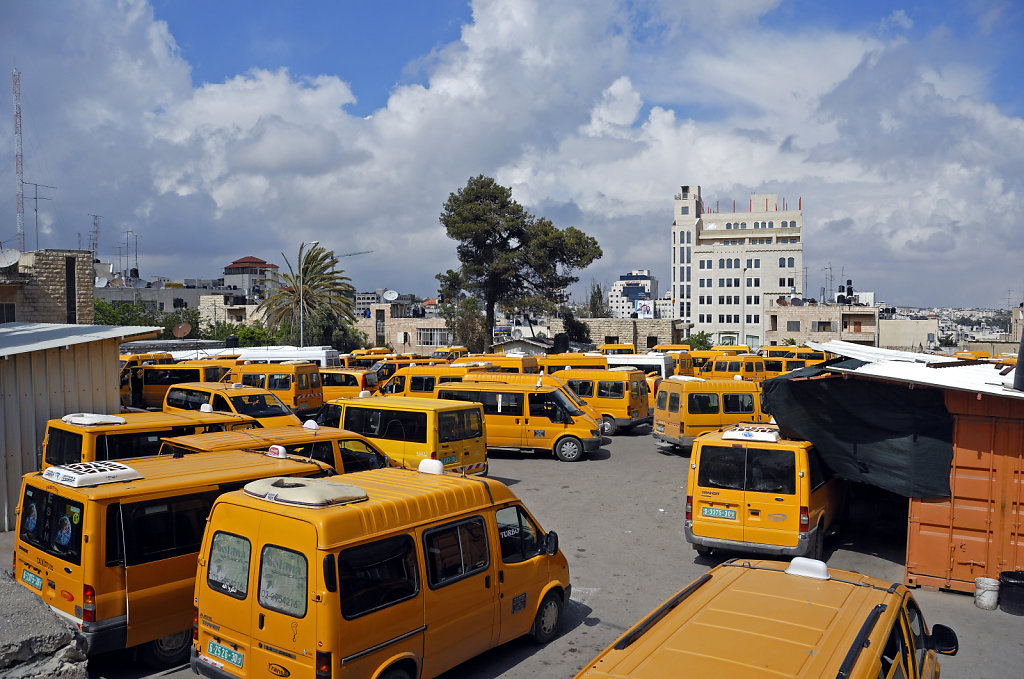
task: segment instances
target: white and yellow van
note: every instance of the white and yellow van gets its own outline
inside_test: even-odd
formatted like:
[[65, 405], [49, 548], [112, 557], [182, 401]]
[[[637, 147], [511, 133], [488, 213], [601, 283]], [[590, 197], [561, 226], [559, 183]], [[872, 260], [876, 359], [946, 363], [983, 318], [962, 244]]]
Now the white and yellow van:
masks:
[[705, 364], [698, 376], [707, 379], [733, 379], [738, 377], [741, 379], [759, 382], [766, 378], [765, 360], [760, 356], [752, 354], [739, 354], [728, 356], [719, 356]]
[[416, 468], [423, 459], [441, 460], [447, 472], [487, 475], [487, 442], [483, 412], [478, 404], [460, 404], [442, 401], [432, 398], [387, 398], [379, 395], [366, 398], [340, 399], [327, 403], [316, 420], [320, 425], [345, 429], [370, 439], [396, 464], [409, 468]]
[[177, 384], [168, 390], [163, 405], [163, 412], [200, 411], [206, 406], [216, 412], [225, 412], [241, 414], [255, 418], [263, 426], [274, 426], [303, 423], [274, 393], [262, 388], [249, 386], [239, 383], [215, 383], [197, 382]]
[[482, 373], [487, 371], [489, 364], [481, 362], [475, 362], [470, 364], [451, 365], [447, 363], [431, 365], [418, 365], [401, 368], [394, 373], [379, 389], [379, 394], [391, 396], [408, 396], [431, 397], [435, 387], [439, 384], [462, 381], [465, 376], [472, 373]]
[[846, 501], [846, 485], [827, 468], [810, 442], [781, 438], [776, 425], [736, 425], [695, 439], [690, 459], [684, 528], [685, 536], [699, 554], [706, 555], [717, 549], [758, 553], [776, 556], [806, 556], [823, 559], [825, 534], [834, 529]]
[[520, 373], [537, 374], [539, 370], [538, 356], [510, 352], [473, 356], [466, 356], [458, 358], [452, 361], [451, 366], [472, 365], [482, 362], [488, 363], [487, 370], [491, 372], [506, 373]]
[[841, 677], [847, 679], [939, 679], [938, 654], [956, 655], [959, 641], [953, 629], [937, 624], [929, 630], [917, 602], [906, 586], [848, 571], [832, 569], [820, 561], [798, 557], [789, 562], [734, 559], [714, 567], [668, 599], [622, 635], [582, 669], [575, 679], [649, 679], [673, 676], [741, 679]]
[[546, 373], [550, 374], [559, 370], [574, 369], [608, 369], [608, 360], [603, 354], [591, 353], [568, 352], [564, 353], [537, 356], [539, 365]]
[[728, 425], [744, 422], [768, 422], [771, 416], [762, 410], [760, 385], [755, 382], [744, 380], [706, 380], [694, 377], [675, 376], [660, 382], [654, 408], [652, 435], [655, 440], [686, 448], [691, 446], [695, 437]]
[[182, 455], [229, 450], [244, 450], [258, 452], [269, 452], [272, 446], [280, 446], [287, 454], [300, 458], [307, 458], [326, 463], [340, 473], [349, 473], [391, 466], [390, 460], [374, 443], [357, 433], [333, 427], [320, 426], [312, 419], [301, 426], [292, 425], [237, 431], [232, 431], [170, 437], [163, 440], [158, 451], [158, 455]]
[[191, 667], [196, 674], [217, 679], [263, 677], [362, 677], [384, 679], [430, 679], [489, 649], [527, 634], [542, 644], [554, 638], [571, 592], [568, 565], [554, 532], [546, 532], [506, 485], [493, 480], [399, 469], [379, 469], [331, 479], [266, 479], [217, 499], [204, 536], [195, 589], [195, 623]]
[[144, 412], [107, 415], [88, 413], [73, 413], [47, 422], [42, 449], [41, 470], [53, 466], [82, 462], [105, 461], [156, 455], [163, 437], [249, 429], [261, 426], [254, 418], [238, 414], [191, 411], [187, 412]]
[[571, 462], [581, 460], [586, 454], [597, 450], [602, 440], [598, 423], [580, 410], [573, 401], [563, 394], [558, 386], [518, 384], [504, 382], [464, 382], [456, 384], [440, 385], [434, 392], [438, 399], [478, 403], [482, 405], [486, 424], [488, 448], [552, 451], [559, 460]]
[[323, 405], [324, 395], [318, 366], [312, 362], [295, 360], [278, 363], [254, 363], [238, 365], [227, 374], [224, 381], [270, 390], [293, 412], [301, 417], [315, 413]]
[[611, 436], [621, 429], [628, 430], [639, 424], [651, 423], [648, 401], [647, 386], [644, 373], [627, 367], [608, 370], [579, 370], [573, 369], [554, 372], [554, 376], [564, 381], [569, 388], [599, 414], [602, 435]]
[[247, 482], [264, 477], [333, 475], [331, 467], [315, 461], [236, 451], [187, 457], [147, 457], [124, 462], [91, 462], [57, 466], [23, 476], [18, 510], [14, 555], [14, 578], [78, 630], [81, 648], [89, 655], [135, 646], [145, 662], [158, 667], [180, 664], [188, 657], [197, 555], [209, 511], [218, 494], [241, 487]]

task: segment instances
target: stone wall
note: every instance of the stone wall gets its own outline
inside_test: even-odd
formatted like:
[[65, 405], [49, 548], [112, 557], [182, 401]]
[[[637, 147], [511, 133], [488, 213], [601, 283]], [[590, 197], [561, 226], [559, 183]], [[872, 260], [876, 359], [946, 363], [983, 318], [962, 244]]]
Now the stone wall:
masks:
[[95, 316], [94, 307], [94, 276], [90, 252], [78, 250], [41, 250], [23, 254], [17, 265], [17, 270], [4, 277], [0, 285], [3, 289], [0, 302], [15, 304], [15, 320], [21, 322], [68, 323], [65, 271], [65, 257], [75, 258], [74, 278], [75, 310], [75, 324], [93, 324]]
[[[681, 328], [682, 322], [671, 319], [631, 319], [609, 318], [593, 318], [591, 319], [576, 319], [589, 326], [591, 342], [595, 344], [612, 343], [633, 343], [639, 353], [645, 352], [657, 344], [677, 343], [683, 341]], [[550, 323], [551, 335], [564, 332], [564, 322], [560, 319], [553, 319]]]

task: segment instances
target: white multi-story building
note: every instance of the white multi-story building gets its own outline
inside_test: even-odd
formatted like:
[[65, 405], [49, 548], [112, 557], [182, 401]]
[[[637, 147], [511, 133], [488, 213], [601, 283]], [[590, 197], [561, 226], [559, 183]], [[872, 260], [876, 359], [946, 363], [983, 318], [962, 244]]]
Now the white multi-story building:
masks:
[[681, 186], [674, 200], [671, 266], [675, 317], [691, 323], [693, 332], [708, 332], [718, 344], [734, 343], [760, 347], [764, 341], [766, 297], [802, 297], [803, 277], [802, 209], [791, 210], [779, 205], [778, 194], [752, 194], [747, 212], [728, 212], [710, 211], [702, 200], [700, 187]]
[[[608, 309], [613, 318], [630, 318], [633, 313], [637, 313], [642, 317], [654, 318], [654, 302], [658, 296], [658, 280], [651, 276], [649, 269], [636, 269], [626, 275], [622, 275], [612, 284], [608, 293]], [[641, 302], [641, 307], [637, 308], [637, 302]]]

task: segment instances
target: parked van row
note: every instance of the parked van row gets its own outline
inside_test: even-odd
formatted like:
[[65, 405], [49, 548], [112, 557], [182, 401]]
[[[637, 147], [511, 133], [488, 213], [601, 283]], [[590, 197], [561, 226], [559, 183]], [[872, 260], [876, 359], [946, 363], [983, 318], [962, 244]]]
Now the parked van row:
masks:
[[705, 433], [717, 430], [724, 426], [746, 422], [767, 423], [771, 415], [764, 412], [761, 403], [761, 392], [758, 383], [744, 380], [708, 380], [694, 377], [674, 376], [660, 382], [654, 408], [652, 435], [655, 440], [684, 448], [692, 446], [695, 438]]

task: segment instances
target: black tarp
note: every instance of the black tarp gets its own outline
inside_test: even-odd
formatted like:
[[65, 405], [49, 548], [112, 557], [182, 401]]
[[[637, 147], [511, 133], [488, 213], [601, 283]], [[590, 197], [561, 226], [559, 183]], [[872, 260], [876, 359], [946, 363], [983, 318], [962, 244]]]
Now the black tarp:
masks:
[[[920, 388], [863, 378], [845, 378], [818, 367], [809, 367], [763, 382], [764, 407], [775, 417], [783, 437], [811, 441], [830, 469], [842, 478], [873, 485], [907, 497], [933, 498], [950, 496], [949, 477], [953, 453], [952, 442], [953, 418], [946, 409], [941, 389]], [[864, 363], [855, 359], [832, 364], [853, 369]]]

